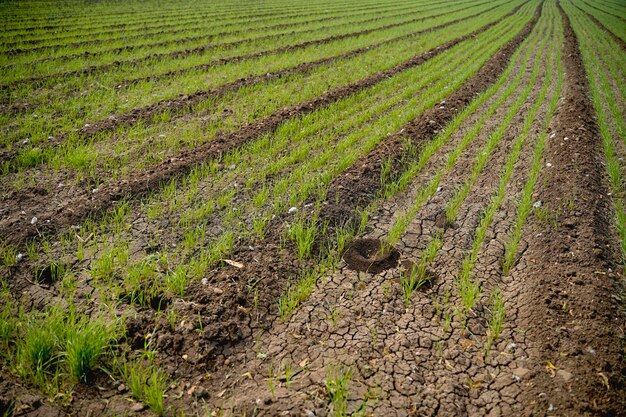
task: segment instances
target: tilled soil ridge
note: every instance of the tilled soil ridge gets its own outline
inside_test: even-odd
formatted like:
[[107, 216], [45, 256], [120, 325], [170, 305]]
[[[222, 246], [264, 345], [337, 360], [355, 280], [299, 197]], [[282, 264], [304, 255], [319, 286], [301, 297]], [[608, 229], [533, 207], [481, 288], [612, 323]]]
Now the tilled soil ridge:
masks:
[[536, 224], [542, 232], [526, 236], [528, 247], [518, 267], [524, 270], [516, 277], [526, 283], [519, 299], [520, 321], [530, 345], [529, 358], [535, 376], [524, 391], [525, 415], [541, 416], [556, 413], [560, 415], [619, 415], [626, 410], [626, 392], [624, 388], [625, 365], [623, 360], [624, 306], [619, 297], [624, 282], [616, 267], [616, 239], [611, 222], [612, 217], [607, 181], [603, 174], [601, 141], [594, 120], [594, 111], [588, 95], [588, 85], [577, 39], [566, 14], [558, 4], [564, 24], [565, 40], [563, 57], [566, 71], [563, 99], [551, 126], [555, 136], [548, 144], [545, 155], [546, 167], [542, 172], [535, 198], [556, 215], [554, 228]]

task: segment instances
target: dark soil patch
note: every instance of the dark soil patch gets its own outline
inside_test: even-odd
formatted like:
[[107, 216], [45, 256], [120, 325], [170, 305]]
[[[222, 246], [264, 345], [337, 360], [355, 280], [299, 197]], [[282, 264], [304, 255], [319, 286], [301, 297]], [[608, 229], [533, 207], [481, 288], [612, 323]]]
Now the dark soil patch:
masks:
[[395, 248], [388, 247], [381, 241], [377, 239], [358, 239], [349, 246], [343, 255], [343, 258], [349, 269], [377, 274], [386, 270], [397, 267], [400, 254]]
[[[547, 145], [545, 156], [552, 166], [543, 170], [536, 196], [550, 209], [556, 211], [566, 199], [572, 199], [574, 209], [562, 210], [556, 218], [558, 227], [542, 226], [538, 220], [533, 223], [543, 231], [539, 234], [531, 232], [525, 257], [530, 266], [524, 276], [525, 288], [520, 297], [520, 327], [527, 329], [526, 336], [532, 349], [530, 355], [535, 367], [535, 375], [523, 393], [528, 415], [548, 415], [551, 408], [558, 410], [563, 415], [622, 415], [626, 407], [626, 395], [624, 380], [626, 365], [623, 360], [624, 307], [617, 296], [622, 287], [617, 266], [616, 238], [611, 220], [612, 214], [605, 169], [602, 165], [602, 144], [588, 92], [588, 84], [578, 42], [568, 17], [559, 4], [559, 8], [564, 24], [565, 37], [563, 58], [566, 75], [563, 100], [551, 125], [557, 139], [569, 136], [568, 146]], [[546, 366], [546, 360], [555, 366], [556, 370]], [[570, 373], [558, 376], [562, 369]]]

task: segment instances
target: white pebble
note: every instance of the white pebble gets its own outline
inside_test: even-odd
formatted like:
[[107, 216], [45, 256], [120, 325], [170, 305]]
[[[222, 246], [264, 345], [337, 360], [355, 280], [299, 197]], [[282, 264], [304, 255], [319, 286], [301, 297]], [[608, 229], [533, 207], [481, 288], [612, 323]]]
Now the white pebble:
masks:
[[37, 217], [33, 217], [31, 220], [31, 225], [35, 225], [33, 224], [37, 223], [37, 219], [38, 221]]
[[552, 164], [550, 163], [546, 163], [547, 168], [548, 167], [552, 167]]
[[206, 278], [202, 278], [201, 283], [203, 285], [208, 285], [208, 279]]
[[99, 192], [99, 188], [96, 188], [92, 189], [92, 194], [98, 193]]
[[536, 201], [533, 205], [534, 208], [540, 208], [542, 206], [542, 202], [539, 200], [540, 201]]
[[292, 207], [288, 210], [288, 214], [292, 215], [296, 213], [297, 212], [297, 208], [296, 207]]
[[21, 262], [23, 260], [24, 256], [22, 253], [18, 253], [16, 257], [16, 261], [19, 262]]

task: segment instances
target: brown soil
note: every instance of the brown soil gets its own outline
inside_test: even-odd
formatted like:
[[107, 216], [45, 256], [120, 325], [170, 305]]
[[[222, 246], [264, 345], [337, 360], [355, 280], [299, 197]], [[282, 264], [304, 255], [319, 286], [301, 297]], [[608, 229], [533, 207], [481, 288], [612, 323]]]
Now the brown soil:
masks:
[[352, 270], [377, 274], [386, 270], [397, 267], [400, 254], [395, 248], [387, 248], [382, 241], [375, 239], [358, 239], [350, 244], [350, 245], [343, 255], [343, 259], [346, 263], [348, 268]]
[[[552, 164], [549, 170], [544, 168], [536, 198], [555, 211], [571, 198], [574, 209], [561, 211], [556, 220], [558, 227], [543, 228], [543, 233], [531, 236], [523, 260], [526, 266], [522, 279], [526, 282], [520, 304], [521, 325], [527, 330], [526, 335], [533, 342], [529, 354], [535, 376], [524, 391], [525, 415], [550, 415], [549, 409], [561, 410], [562, 415], [621, 415], [626, 409], [624, 348], [623, 307], [617, 297], [622, 285], [616, 272], [616, 238], [612, 233], [610, 200], [602, 159], [602, 145], [594, 119], [594, 111], [588, 95], [588, 85], [577, 39], [567, 16], [559, 6], [565, 29], [564, 59], [566, 72], [564, 98], [551, 127], [557, 137], [546, 148], [545, 159]], [[555, 376], [566, 383], [555, 383]], [[562, 141], [565, 136], [571, 140]]]
[[[186, 173], [197, 164], [220, 155], [264, 133], [271, 132], [285, 120], [311, 111], [338, 100], [347, 95], [360, 91], [400, 72], [421, 64], [454, 46], [492, 27], [521, 8], [525, 2], [502, 17], [469, 34], [453, 40], [384, 71], [379, 72], [356, 82], [342, 86], [302, 104], [286, 108], [272, 115], [246, 126], [235, 132], [219, 136], [206, 144], [192, 150], [185, 151], [177, 156], [146, 171], [133, 174], [129, 179], [100, 187], [96, 193], [81, 191], [74, 189], [65, 191], [58, 207], [51, 206], [46, 190], [38, 189], [10, 193], [4, 200], [6, 204], [4, 217], [0, 222], [0, 236], [6, 236], [5, 243], [24, 243], [27, 239], [43, 233], [50, 233], [79, 222], [89, 216], [102, 212], [125, 196], [133, 196], [138, 197], [158, 187], [173, 177]], [[187, 106], [207, 92], [202, 92], [192, 97], [184, 97], [175, 102], [160, 103], [116, 121], [109, 120], [83, 134], [89, 135], [106, 128], [111, 128], [147, 115], [170, 106]], [[483, 73], [492, 74], [494, 80], [501, 65], [490, 64]], [[515, 47], [511, 46], [497, 54], [506, 60]], [[466, 88], [463, 105], [472, 97], [473, 88]], [[31, 224], [31, 217], [37, 217], [37, 223]], [[453, 109], [458, 108], [453, 105], [448, 106]], [[428, 126], [430, 133], [434, 129]], [[414, 128], [409, 126], [407, 131]]]

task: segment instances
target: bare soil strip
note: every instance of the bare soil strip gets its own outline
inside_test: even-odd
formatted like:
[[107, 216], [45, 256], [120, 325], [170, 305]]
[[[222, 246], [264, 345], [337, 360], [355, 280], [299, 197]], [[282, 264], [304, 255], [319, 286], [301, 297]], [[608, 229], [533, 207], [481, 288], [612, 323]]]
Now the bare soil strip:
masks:
[[[6, 236], [5, 243], [18, 244], [41, 233], [48, 233], [79, 222], [88, 216], [96, 214], [111, 207], [115, 202], [126, 196], [140, 196], [155, 188], [175, 176], [184, 174], [197, 164], [205, 160], [216, 157], [264, 133], [272, 131], [286, 119], [308, 112], [373, 85], [390, 76], [423, 63], [452, 47], [490, 28], [513, 14], [526, 3], [523, 3], [502, 17], [469, 34], [453, 40], [384, 71], [372, 75], [355, 83], [348, 84], [302, 104], [284, 109], [268, 117], [246, 126], [235, 132], [217, 137], [210, 142], [195, 149], [183, 152], [178, 156], [158, 165], [147, 171], [136, 173], [126, 180], [100, 187], [97, 193], [88, 194], [75, 190], [63, 200], [59, 201], [59, 206], [54, 207], [43, 190], [31, 190], [27, 192], [14, 192], [5, 199], [6, 205], [3, 218], [0, 222], [0, 236]], [[177, 106], [189, 106], [192, 98], [188, 97], [177, 102]], [[488, 68], [496, 77], [498, 66], [493, 65]], [[38, 217], [37, 223], [31, 224], [33, 213]], [[119, 126], [117, 122], [112, 121], [104, 125]], [[194, 100], [206, 93], [202, 91]], [[131, 120], [134, 116], [127, 115], [127, 120]], [[153, 114], [156, 108], [149, 110]], [[161, 107], [166, 107], [162, 102]]]
[[602, 146], [588, 94], [588, 84], [576, 36], [565, 12], [559, 7], [565, 28], [564, 62], [566, 72], [564, 98], [551, 127], [556, 136], [548, 143], [545, 155], [546, 167], [542, 171], [536, 196], [555, 215], [556, 227], [541, 227], [542, 233], [527, 236], [528, 247], [521, 261], [524, 271], [519, 278], [525, 281], [524, 290], [520, 295], [520, 323], [526, 331], [526, 337], [532, 347], [529, 352], [531, 370], [535, 375], [524, 391], [527, 415], [545, 415], [547, 410], [558, 410], [565, 415], [620, 415], [626, 407], [624, 384], [625, 366], [623, 359], [624, 310], [618, 296], [622, 287], [616, 261], [616, 239], [611, 222], [612, 216], [607, 182], [602, 164]]

